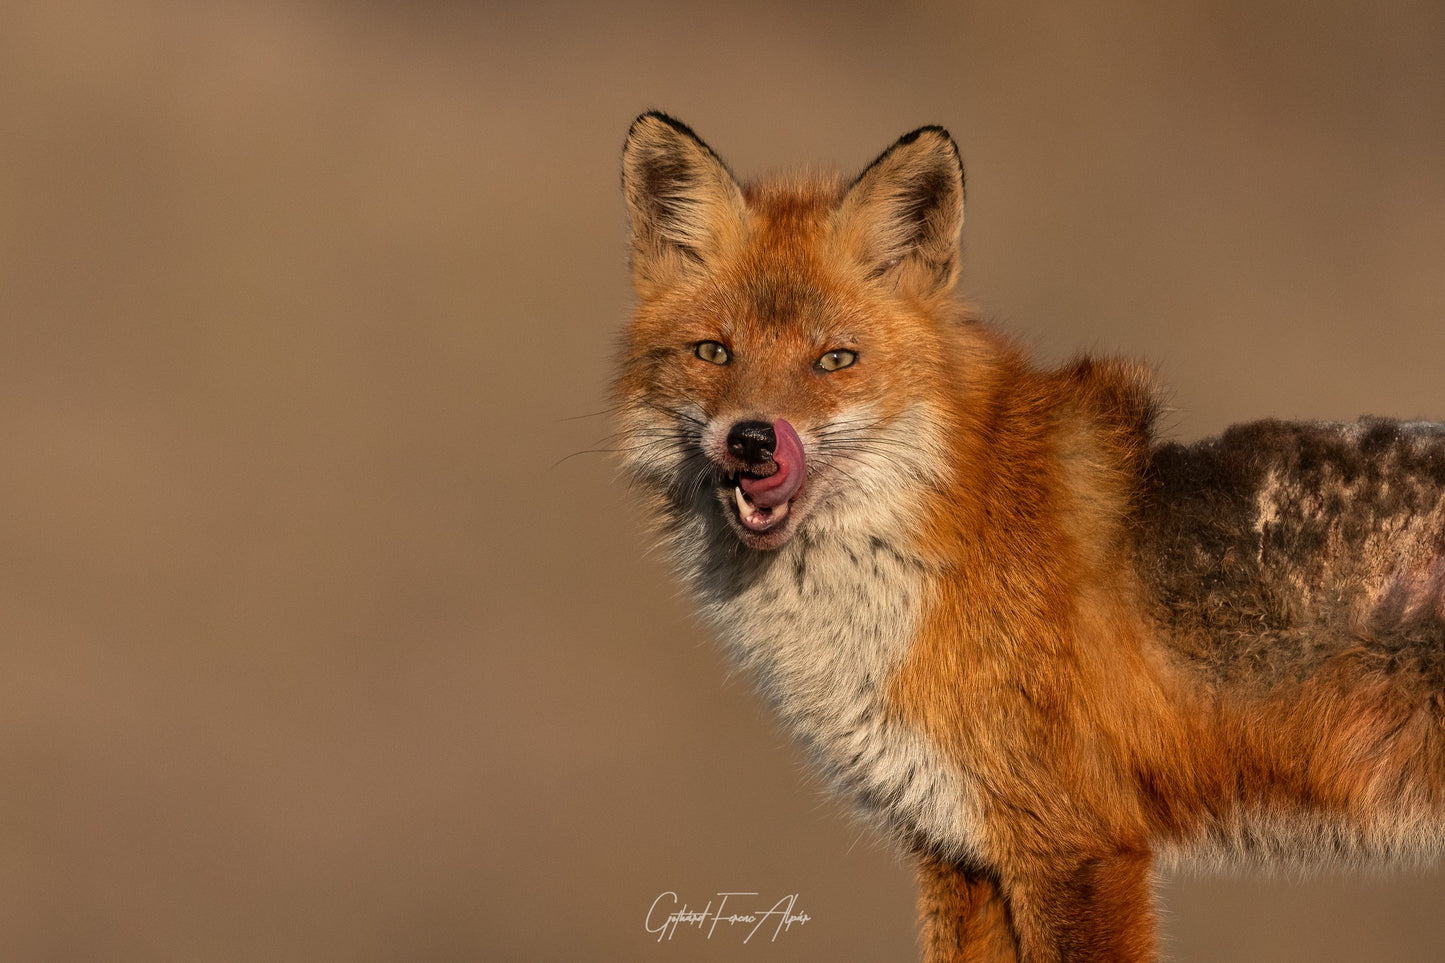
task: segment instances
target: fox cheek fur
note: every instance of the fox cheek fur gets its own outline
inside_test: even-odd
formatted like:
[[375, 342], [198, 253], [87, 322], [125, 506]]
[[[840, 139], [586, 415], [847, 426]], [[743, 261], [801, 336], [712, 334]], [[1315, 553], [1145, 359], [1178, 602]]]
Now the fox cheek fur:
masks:
[[917, 857], [923, 946], [929, 960], [1155, 960], [1152, 873], [1156, 860], [1185, 864], [1430, 857], [1445, 841], [1445, 426], [1371, 419], [1353, 425], [1256, 423], [1188, 447], [1156, 441], [1153, 379], [1132, 363], [1085, 357], [1046, 371], [953, 303], [964, 180], [955, 144], [940, 127], [904, 136], [850, 182], [829, 175], [740, 182], [685, 124], [653, 112], [633, 123], [622, 157], [637, 307], [624, 339], [614, 391], [625, 468], [697, 604], [829, 781]]

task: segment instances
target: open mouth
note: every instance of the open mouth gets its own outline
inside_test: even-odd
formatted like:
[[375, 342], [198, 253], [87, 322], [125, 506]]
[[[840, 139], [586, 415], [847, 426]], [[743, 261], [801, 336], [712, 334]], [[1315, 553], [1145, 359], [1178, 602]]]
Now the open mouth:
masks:
[[750, 476], [739, 476], [731, 480], [740, 523], [750, 531], [762, 533], [770, 530], [781, 524], [788, 517], [791, 501], [768, 505], [759, 505], [744, 487], [743, 482], [753, 480]]
[[731, 488], [739, 522], [746, 532], [759, 535], [777, 530], [788, 518], [793, 500], [801, 493], [806, 477], [806, 460], [802, 444], [796, 432], [786, 420], [778, 419], [772, 426], [773, 443], [765, 461], [728, 477], [727, 482]]

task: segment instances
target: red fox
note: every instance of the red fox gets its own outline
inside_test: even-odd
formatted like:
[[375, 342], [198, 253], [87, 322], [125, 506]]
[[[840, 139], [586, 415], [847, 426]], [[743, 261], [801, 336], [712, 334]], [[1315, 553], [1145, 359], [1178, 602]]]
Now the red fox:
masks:
[[1152, 873], [1160, 866], [1434, 857], [1445, 843], [1445, 424], [1368, 419], [1352, 424], [1254, 422], [1188, 447], [1156, 439], [1157, 390], [1145, 368], [1090, 356], [1046, 371], [953, 300], [965, 193], [956, 144], [942, 127], [924, 127], [902, 137], [854, 178], [795, 176], [742, 183], [689, 127], [656, 111], [633, 123], [622, 158], [637, 306], [622, 345], [614, 390], [625, 467], [696, 603], [833, 786], [917, 858], [923, 954], [930, 961], [1155, 960]]

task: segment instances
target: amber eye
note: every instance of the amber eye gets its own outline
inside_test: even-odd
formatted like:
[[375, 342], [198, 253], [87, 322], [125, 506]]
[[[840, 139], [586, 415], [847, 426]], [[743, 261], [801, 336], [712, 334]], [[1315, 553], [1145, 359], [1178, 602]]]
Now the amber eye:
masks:
[[857, 354], [853, 351], [846, 349], [836, 349], [823, 354], [815, 363], [815, 367], [826, 372], [836, 371], [854, 364], [857, 359]]
[[724, 345], [715, 341], [701, 341], [695, 345], [694, 352], [697, 357], [701, 359], [717, 365], [726, 365], [730, 359], [728, 351]]

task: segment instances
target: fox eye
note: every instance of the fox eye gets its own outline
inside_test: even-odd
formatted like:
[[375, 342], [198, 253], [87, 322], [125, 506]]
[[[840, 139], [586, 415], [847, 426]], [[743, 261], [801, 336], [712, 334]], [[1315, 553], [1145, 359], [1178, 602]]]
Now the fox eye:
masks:
[[849, 366], [855, 363], [857, 356], [856, 352], [846, 349], [836, 349], [823, 354], [815, 363], [815, 368], [827, 372], [835, 371]]
[[730, 356], [726, 347], [717, 341], [704, 340], [696, 344], [694, 348], [695, 355], [701, 359], [717, 365], [726, 365], [730, 360]]

